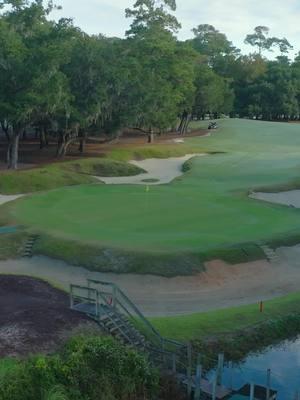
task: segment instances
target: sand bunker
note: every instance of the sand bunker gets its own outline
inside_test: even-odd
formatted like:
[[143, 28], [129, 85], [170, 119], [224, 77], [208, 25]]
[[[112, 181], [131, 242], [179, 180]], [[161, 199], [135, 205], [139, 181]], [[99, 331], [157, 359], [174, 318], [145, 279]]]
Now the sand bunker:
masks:
[[299, 264], [285, 261], [299, 257], [300, 251], [300, 245], [295, 254], [288, 249], [282, 249], [277, 253], [283, 262], [272, 264], [265, 260], [235, 265], [229, 265], [222, 261], [215, 261], [206, 263], [206, 272], [194, 276], [167, 278], [156, 276], [146, 275], [105, 273], [90, 271], [84, 268], [69, 265], [61, 261], [41, 256], [36, 256], [31, 259], [0, 261], [0, 274], [4, 273], [23, 275], [30, 275], [51, 281], [68, 290], [70, 283], [85, 285], [88, 278], [110, 281], [118, 284], [141, 309], [148, 316], [169, 316], [187, 314], [255, 303], [298, 291], [300, 283]]
[[0, 205], [2, 205], [11, 201], [13, 201], [23, 196], [25, 196], [21, 194], [19, 195], [0, 195]]
[[300, 208], [300, 190], [290, 190], [292, 191], [287, 191], [275, 193], [271, 193], [255, 192], [251, 193], [249, 197], [255, 199], [284, 205], [297, 208]]
[[182, 167], [185, 162], [192, 158], [196, 156], [204, 156], [207, 154], [188, 154], [183, 157], [174, 157], [166, 159], [148, 159], [140, 161], [130, 161], [130, 163], [139, 167], [148, 172], [134, 176], [124, 177], [95, 177], [98, 179], [107, 184], [129, 184], [150, 185], [154, 185], [170, 183], [174, 179], [182, 175], [183, 174]]

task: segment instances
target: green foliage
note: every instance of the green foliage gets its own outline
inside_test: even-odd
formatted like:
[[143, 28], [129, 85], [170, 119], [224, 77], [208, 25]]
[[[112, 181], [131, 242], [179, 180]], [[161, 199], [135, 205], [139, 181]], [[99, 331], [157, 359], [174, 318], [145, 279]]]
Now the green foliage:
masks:
[[0, 376], [0, 399], [5, 400], [86, 400], [112, 400], [151, 399], [158, 389], [158, 376], [143, 356], [132, 350], [119, 344], [109, 337], [75, 337], [67, 344], [60, 354], [49, 356], [36, 356], [19, 363], [18, 367], [7, 371], [4, 376]]
[[[292, 47], [286, 38], [268, 37], [269, 29], [263, 26], [256, 27], [254, 33], [247, 36], [246, 42], [259, 48], [259, 54], [242, 56], [240, 52], [225, 35], [210, 24], [199, 25], [193, 30], [195, 37], [185, 42], [179, 41], [175, 35], [180, 26], [174, 14], [176, 7], [176, 0], [136, 0], [132, 8], [126, 10], [126, 16], [133, 20], [125, 39], [109, 38], [100, 35], [88, 35], [73, 25], [71, 19], [61, 19], [57, 22], [50, 20], [49, 14], [55, 7], [52, 1], [45, 3], [40, 0], [7, 0], [1, 2], [0, 27], [0, 121], [7, 139], [7, 162], [10, 169], [17, 169], [19, 143], [25, 128], [36, 128], [40, 135], [40, 148], [45, 146], [50, 133], [57, 139], [57, 157], [63, 157], [72, 143], [79, 142], [81, 153], [88, 135], [106, 134], [110, 138], [119, 137], [125, 128], [137, 128], [153, 138], [153, 134], [178, 129], [182, 133], [186, 132], [191, 117], [202, 118], [207, 113], [216, 118], [223, 114], [246, 116], [261, 119], [299, 119], [300, 86], [296, 60], [293, 66], [284, 56]], [[281, 51], [281, 57], [271, 62], [262, 57], [263, 50], [269, 50], [276, 47]], [[178, 116], [183, 118], [177, 129]]]
[[269, 33], [269, 28], [264, 26], [258, 26], [254, 29], [254, 33], [246, 36], [245, 43], [253, 46], [257, 46], [261, 55], [264, 50], [271, 51], [274, 46], [278, 46], [282, 55], [286, 53], [293, 48], [286, 38], [281, 39], [274, 37], [268, 37]]
[[219, 115], [222, 114], [227, 114], [232, 110], [234, 97], [233, 91], [231, 90], [229, 81], [215, 73], [210, 67], [203, 63], [199, 63], [196, 69], [196, 77], [195, 82], [196, 90], [193, 114], [199, 118], [203, 118], [206, 113]]

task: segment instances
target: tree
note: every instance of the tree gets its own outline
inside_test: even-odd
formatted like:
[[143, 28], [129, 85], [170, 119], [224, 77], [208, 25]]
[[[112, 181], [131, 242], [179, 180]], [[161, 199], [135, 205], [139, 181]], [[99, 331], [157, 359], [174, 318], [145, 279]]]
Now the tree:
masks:
[[191, 94], [193, 90], [193, 64], [188, 64], [191, 59], [192, 50], [185, 46], [178, 46], [174, 33], [180, 26], [176, 19], [168, 13], [168, 9], [175, 10], [176, 6], [175, 1], [165, 1], [159, 2], [152, 0], [138, 0], [134, 6], [134, 10], [126, 10], [127, 17], [134, 17], [131, 28], [127, 33], [127, 42], [135, 76], [135, 84], [129, 95], [129, 102], [131, 109], [132, 122], [133, 126], [147, 133], [149, 142], [153, 142], [153, 134], [167, 129], [174, 126], [179, 115], [183, 114], [185, 108], [191, 107], [192, 101]]
[[245, 43], [254, 47], [258, 47], [259, 53], [261, 55], [263, 51], [272, 51], [273, 46], [277, 46], [282, 54], [286, 53], [293, 48], [286, 38], [280, 39], [276, 37], [269, 37], [269, 33], [270, 31], [268, 27], [262, 26], [257, 26], [254, 30], [254, 34], [249, 34], [246, 36]]
[[203, 24], [191, 30], [196, 37], [192, 40], [193, 46], [200, 54], [208, 56], [211, 60], [218, 56], [223, 56], [231, 54], [238, 54], [240, 50], [233, 46], [232, 42], [228, 40], [225, 34], [218, 31], [213, 25]]
[[270, 48], [272, 44], [268, 38], [269, 32], [270, 31], [268, 27], [264, 26], [257, 26], [254, 30], [254, 34], [249, 34], [246, 36], [245, 43], [254, 47], [258, 47], [258, 51], [260, 55], [261, 55], [264, 50], [270, 50]]
[[126, 36], [132, 36], [140, 34], [144, 31], [147, 31], [150, 27], [155, 28], [155, 27], [162, 28], [171, 32], [177, 32], [181, 26], [175, 17], [167, 11], [176, 11], [176, 0], [137, 0], [134, 5], [132, 9], [127, 8], [125, 11], [127, 18], [133, 18], [133, 21], [131, 25], [130, 30], [126, 32]]
[[1, 88], [0, 95], [0, 119], [10, 125], [10, 132], [8, 148], [8, 168], [17, 169], [19, 141], [22, 133], [27, 126], [42, 118], [56, 111], [65, 102], [64, 78], [60, 71], [61, 62], [67, 62], [67, 54], [62, 49], [58, 40], [60, 29], [64, 25], [62, 21], [56, 24], [47, 20], [47, 17], [53, 8], [51, 1], [45, 7], [40, 0], [29, 2], [21, 0], [10, 0], [1, 2], [1, 6], [10, 5], [9, 11], [5, 11], [0, 17], [0, 40], [1, 44], [0, 55], [0, 84]]
[[230, 86], [230, 82], [226, 79], [216, 74], [207, 64], [200, 61], [197, 66], [196, 71], [196, 78], [195, 82], [196, 90], [193, 113], [198, 119], [200, 118], [204, 119], [205, 114], [210, 114], [217, 117], [222, 113], [228, 114], [232, 111], [234, 96], [233, 92]]

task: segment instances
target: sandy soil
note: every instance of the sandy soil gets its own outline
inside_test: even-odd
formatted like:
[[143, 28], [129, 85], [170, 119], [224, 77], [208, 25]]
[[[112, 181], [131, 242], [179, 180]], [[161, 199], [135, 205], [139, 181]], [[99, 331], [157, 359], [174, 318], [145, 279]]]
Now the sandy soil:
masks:
[[23, 196], [25, 196], [21, 194], [19, 195], [0, 195], [0, 205], [2, 205], [11, 201], [13, 201]]
[[1, 306], [0, 319], [0, 357], [8, 356], [25, 355], [36, 352], [45, 352], [52, 351], [76, 329], [86, 327], [96, 327], [95, 324], [83, 315], [69, 309], [69, 300], [67, 295], [44, 282], [26, 277], [0, 276], [0, 302]]
[[[143, 173], [135, 176], [123, 177], [98, 177], [96, 178], [107, 184], [129, 184], [152, 185], [165, 184], [170, 182], [183, 174], [182, 169], [182, 165], [187, 161], [192, 158], [196, 156], [204, 156], [207, 154], [188, 154], [183, 157], [173, 157], [165, 159], [148, 159], [140, 161], [130, 161], [130, 163], [139, 167], [147, 171], [147, 173]], [[149, 180], [150, 178], [156, 181], [154, 182], [146, 182], [143, 180]]]
[[292, 207], [300, 208], [300, 190], [290, 190], [292, 191], [287, 191], [275, 193], [269, 193], [257, 192], [251, 193], [249, 197], [254, 199], [261, 200], [278, 204], [286, 205]]
[[91, 272], [86, 269], [68, 265], [64, 262], [39, 256], [32, 259], [24, 259], [5, 261], [0, 262], [0, 273], [27, 274], [50, 280], [67, 289], [71, 283], [84, 285], [87, 277], [115, 282], [119, 285], [142, 310], [147, 316], [168, 316], [185, 314], [253, 303], [298, 291], [300, 286], [300, 260], [300, 245], [295, 248], [284, 248], [278, 249], [277, 253], [281, 261], [273, 265], [265, 260], [232, 266], [220, 261], [209, 262], [206, 266], [207, 272], [195, 276], [187, 277], [164, 278], [150, 275], [119, 275], [111, 273], [103, 273]]

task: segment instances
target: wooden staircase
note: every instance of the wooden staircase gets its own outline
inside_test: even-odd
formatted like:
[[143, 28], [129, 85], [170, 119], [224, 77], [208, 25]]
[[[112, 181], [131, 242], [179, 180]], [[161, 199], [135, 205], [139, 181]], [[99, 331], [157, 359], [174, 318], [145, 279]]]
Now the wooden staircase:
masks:
[[[71, 309], [85, 314], [94, 319], [101, 327], [104, 331], [113, 336], [124, 344], [130, 346], [147, 355], [150, 361], [154, 365], [162, 371], [175, 377], [181, 386], [186, 388], [187, 392], [187, 399], [199, 400], [203, 398], [210, 398], [218, 400], [225, 399], [231, 393], [231, 389], [227, 389], [215, 380], [214, 382], [210, 382], [201, 376], [201, 369], [197, 363], [196, 369], [192, 367], [192, 346], [173, 340], [162, 337], [153, 325], [144, 316], [138, 308], [122, 291], [118, 286], [112, 283], [88, 279], [86, 286], [71, 285], [70, 290], [70, 297]], [[221, 364], [217, 368], [221, 368]]]
[[162, 337], [158, 331], [153, 326], [144, 316], [134, 303], [113, 283], [93, 280], [88, 280], [86, 287], [71, 284], [70, 293], [71, 309], [87, 314], [93, 318], [101, 327], [104, 331], [120, 340], [122, 343], [133, 347], [140, 351], [146, 352], [153, 363], [161, 368], [175, 372], [185, 371], [187, 367], [187, 345], [179, 342]]
[[26, 258], [31, 258], [33, 255], [33, 248], [38, 238], [38, 235], [34, 234], [31, 234], [28, 238], [25, 244], [24, 250], [23, 251], [22, 256]]
[[146, 339], [134, 326], [125, 316], [115, 311], [114, 312], [106, 309], [102, 316], [98, 320], [99, 323], [104, 330], [110, 334], [115, 337], [124, 344], [130, 345], [141, 350], [146, 348]]
[[279, 258], [276, 253], [273, 249], [266, 245], [260, 245], [261, 248], [266, 256], [268, 261], [272, 263], [278, 263], [280, 261]]

